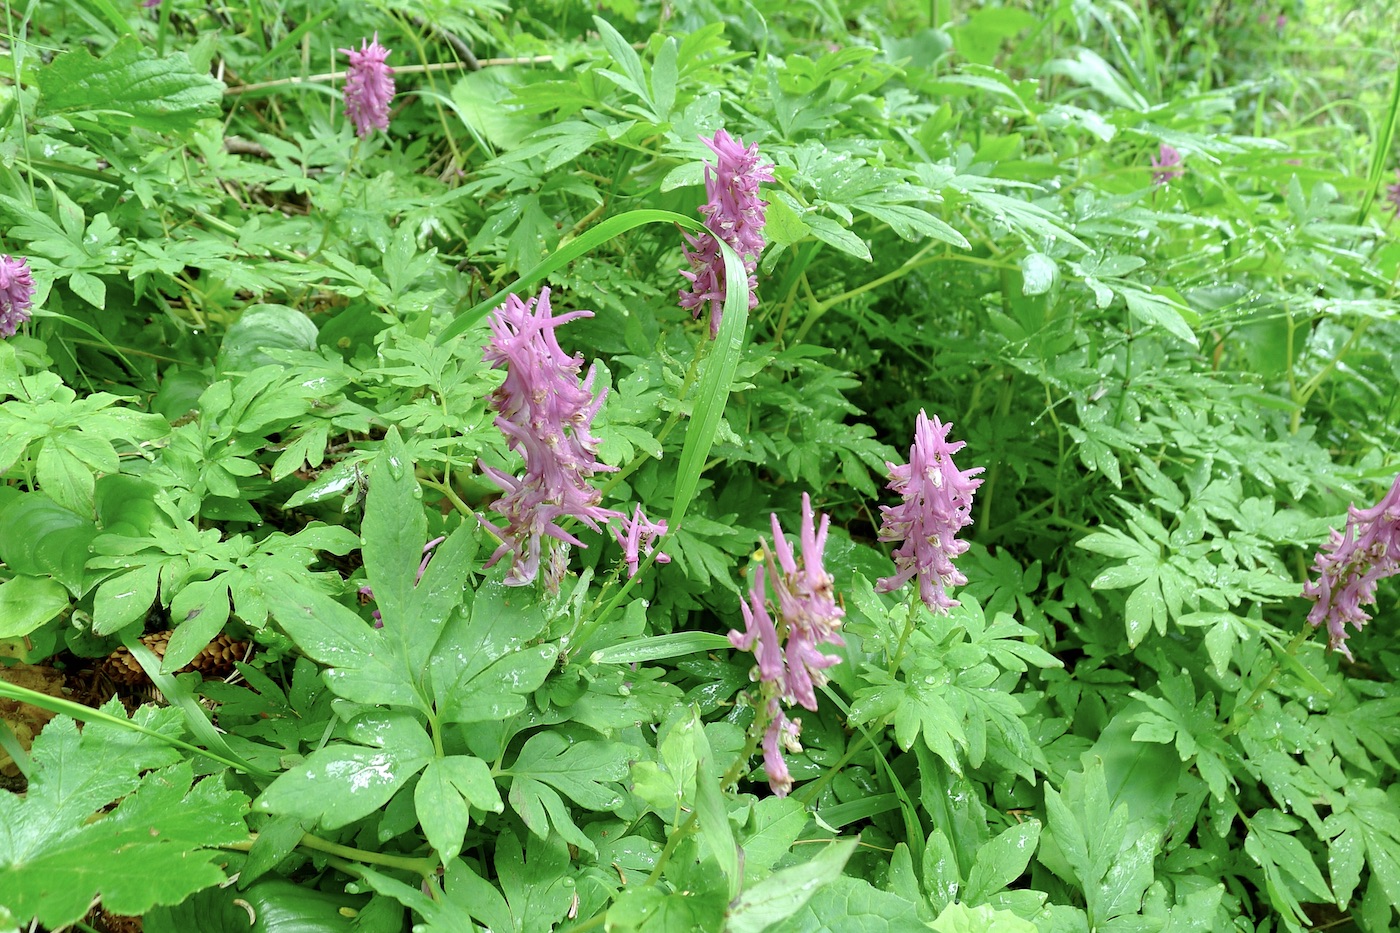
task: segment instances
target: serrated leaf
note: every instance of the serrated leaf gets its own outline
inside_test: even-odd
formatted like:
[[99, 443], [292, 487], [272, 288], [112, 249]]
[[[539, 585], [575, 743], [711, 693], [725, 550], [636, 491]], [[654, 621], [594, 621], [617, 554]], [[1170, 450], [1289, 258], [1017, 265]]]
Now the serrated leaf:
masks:
[[843, 876], [819, 888], [803, 906], [791, 917], [767, 929], [764, 933], [896, 933], [927, 929], [914, 904], [896, 895], [874, 888], [868, 881]]
[[[225, 789], [218, 778], [207, 778], [192, 787], [194, 773], [188, 760], [169, 765], [179, 754], [154, 738], [108, 723], [90, 722], [80, 736], [72, 719], [59, 715], [34, 742], [35, 770], [25, 797], [0, 792], [0, 890], [5, 890], [7, 906], [27, 922], [32, 916], [54, 930], [80, 920], [97, 894], [114, 913], [140, 914], [157, 904], [177, 904], [193, 892], [225, 880], [216, 863], [222, 856], [215, 846], [245, 839], [246, 797]], [[138, 712], [137, 721], [162, 733], [179, 733], [178, 711]], [[119, 796], [123, 801], [109, 813], [93, 813]], [[138, 780], [138, 771], [157, 767]], [[107, 712], [121, 709], [114, 700]]]
[[161, 57], [131, 35], [123, 38], [100, 60], [82, 48], [66, 52], [38, 71], [36, 78], [40, 91], [39, 114], [92, 114], [104, 128], [120, 130], [135, 127], [159, 132], [182, 133], [193, 129], [201, 118], [217, 116], [222, 90], [219, 82], [195, 70], [185, 53], [177, 52]]

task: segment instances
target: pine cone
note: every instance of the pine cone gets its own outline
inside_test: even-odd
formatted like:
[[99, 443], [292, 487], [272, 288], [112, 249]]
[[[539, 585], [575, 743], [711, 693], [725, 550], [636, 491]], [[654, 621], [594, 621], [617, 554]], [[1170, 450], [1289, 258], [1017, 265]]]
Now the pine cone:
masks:
[[[225, 634], [220, 634], [199, 652], [191, 663], [180, 669], [177, 673], [197, 671], [207, 678], [222, 678], [234, 670], [234, 663], [243, 659], [249, 647], [247, 643], [235, 641]], [[135, 687], [147, 685], [151, 682], [145, 672], [126, 647], [120, 647], [101, 663], [100, 671], [117, 684]], [[163, 658], [173, 631], [167, 630], [145, 635], [140, 640], [159, 658]]]

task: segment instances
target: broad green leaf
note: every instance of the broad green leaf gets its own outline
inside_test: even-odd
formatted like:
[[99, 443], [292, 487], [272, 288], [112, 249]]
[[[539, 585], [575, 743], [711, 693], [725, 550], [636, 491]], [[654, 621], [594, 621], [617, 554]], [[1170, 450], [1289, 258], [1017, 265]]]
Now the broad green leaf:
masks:
[[806, 863], [779, 871], [744, 892], [731, 909], [726, 928], [731, 933], [761, 933], [776, 923], [789, 919], [806, 904], [817, 891], [829, 885], [841, 876], [842, 870], [856, 846], [856, 839], [849, 839], [832, 843]]
[[931, 924], [935, 933], [1036, 933], [1038, 928], [1035, 924], [1018, 916], [1009, 910], [998, 910], [986, 904], [970, 908], [965, 904], [949, 904]]
[[972, 903], [983, 903], [995, 894], [1008, 886], [1024, 873], [1039, 841], [1041, 826], [1039, 820], [1029, 820], [1009, 828], [978, 849], [967, 883], [965, 900]]
[[161, 661], [161, 670], [167, 673], [174, 673], [189, 663], [221, 632], [230, 612], [229, 589], [225, 578], [217, 577], [207, 581], [197, 581], [186, 586], [171, 600], [171, 621], [176, 627]]
[[692, 710], [692, 727], [697, 755], [696, 772], [696, 796], [695, 811], [699, 821], [698, 836], [701, 852], [716, 861], [728, 884], [728, 895], [731, 899], [738, 894], [743, 880], [740, 857], [719, 779], [714, 773], [725, 763], [716, 761], [697, 708]]
[[60, 584], [47, 577], [16, 576], [0, 584], [0, 639], [16, 638], [27, 635], [57, 616], [70, 606], [69, 594]]
[[269, 304], [255, 304], [247, 307], [225, 333], [218, 353], [218, 373], [248, 373], [267, 365], [282, 366], [266, 350], [313, 350], [316, 344], [317, 327], [303, 312], [283, 305]]
[[416, 734], [408, 730], [394, 730], [397, 735], [409, 738], [390, 747], [375, 748], [346, 744], [331, 745], [316, 750], [301, 763], [282, 774], [253, 803], [259, 811], [315, 821], [326, 829], [335, 829], [365, 817], [382, 807], [407, 781], [433, 759], [432, 743], [420, 728]]
[[[30, 917], [55, 930], [82, 918], [95, 894], [115, 913], [140, 914], [157, 904], [177, 904], [196, 890], [224, 881], [219, 850], [206, 848], [245, 839], [246, 798], [224, 789], [220, 780], [211, 777], [194, 785], [190, 762], [169, 763], [178, 756], [168, 744], [125, 727], [92, 721], [80, 736], [72, 720], [58, 716], [37, 738], [32, 752], [35, 768], [25, 797], [0, 791], [0, 889], [6, 892], [7, 906], [27, 922]], [[177, 711], [140, 712], [133, 722], [160, 733], [179, 728]], [[123, 798], [114, 811], [96, 813], [117, 798]]]
[[424, 708], [424, 704], [414, 686], [415, 677], [391, 651], [384, 636], [347, 608], [318, 592], [265, 572], [259, 578], [263, 595], [276, 622], [308, 656], [328, 667], [323, 675], [327, 684], [337, 695], [356, 702]]
[[459, 612], [451, 615], [429, 660], [430, 675], [439, 719], [444, 722], [480, 722], [504, 719], [524, 709], [526, 696], [541, 686], [558, 659], [558, 647], [552, 644], [528, 645], [542, 631], [545, 621], [542, 612], [523, 590], [492, 583], [476, 591], [470, 613]]
[[130, 35], [120, 40], [103, 58], [94, 58], [83, 47], [64, 53], [37, 71], [36, 80], [40, 91], [39, 114], [92, 115], [95, 124], [113, 132], [134, 128], [178, 134], [193, 130], [200, 119], [217, 116], [221, 92], [220, 83], [194, 69], [184, 52], [177, 52], [161, 57]]
[[149, 564], [109, 579], [98, 588], [94, 600], [93, 631], [99, 635], [109, 635], [144, 618], [156, 597], [159, 580], [160, 564]]
[[789, 918], [764, 930], [768, 933], [892, 933], [927, 929], [914, 904], [896, 895], [877, 889], [865, 880], [847, 877], [839, 877], [810, 893], [810, 898]]
[[810, 819], [805, 807], [793, 797], [767, 797], [758, 801], [753, 807], [741, 844], [744, 855], [744, 876], [746, 880], [760, 878], [768, 874], [776, 863], [789, 852]]

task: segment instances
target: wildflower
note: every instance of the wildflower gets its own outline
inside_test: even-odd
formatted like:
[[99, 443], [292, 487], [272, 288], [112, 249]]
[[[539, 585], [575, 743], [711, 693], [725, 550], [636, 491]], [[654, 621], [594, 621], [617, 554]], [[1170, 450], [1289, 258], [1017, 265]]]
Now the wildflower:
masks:
[[743, 260], [748, 275], [749, 309], [757, 306], [755, 273], [759, 256], [765, 244], [763, 232], [767, 202], [758, 197], [758, 182], [773, 182], [772, 165], [760, 163], [756, 145], [746, 147], [722, 129], [716, 132], [713, 141], [701, 138], [717, 157], [716, 166], [706, 164], [705, 177], [708, 200], [699, 210], [713, 234], [684, 235], [689, 248], [683, 251], [692, 268], [681, 273], [691, 284], [679, 294], [680, 305], [697, 318], [706, 303], [710, 305], [710, 329], [712, 338], [718, 334], [726, 290], [726, 279], [722, 254], [716, 235], [735, 250]]
[[[624, 559], [629, 569], [629, 579], [637, 574], [641, 558], [652, 553], [657, 538], [666, 534], [667, 526], [665, 519], [654, 523], [646, 519], [638, 503], [631, 521], [623, 521], [623, 529], [613, 528], [613, 534], [624, 551]], [[663, 552], [657, 555], [656, 562], [660, 564], [669, 563], [670, 557]]]
[[[817, 525], [808, 494], [804, 494], [799, 556], [786, 541], [776, 516], [771, 517], [774, 540], [767, 567], [757, 566], [748, 599], [741, 604], [746, 631], [731, 630], [727, 637], [737, 649], [753, 651], [756, 660], [755, 673], [764, 695], [764, 768], [773, 792], [783, 797], [791, 790], [792, 782], [782, 751], [800, 752], [801, 719], [789, 719], [782, 707], [798, 704], [814, 712], [817, 708], [815, 689], [827, 683], [826, 669], [840, 662], [840, 656], [820, 653], [819, 644], [845, 645], [838, 631], [845, 612], [835, 602], [831, 578], [821, 563], [830, 519], [825, 515]], [[769, 615], [767, 594], [770, 578], [776, 598], [778, 622]]]
[[917, 418], [914, 444], [910, 448], [908, 465], [902, 466], [887, 462], [891, 478], [888, 488], [904, 496], [902, 505], [881, 507], [883, 518], [878, 540], [886, 542], [903, 541], [893, 553], [897, 574], [877, 581], [877, 591], [892, 592], [917, 575], [921, 598], [931, 611], [945, 611], [959, 604], [947, 594], [948, 587], [966, 584], [966, 577], [955, 568], [953, 561], [968, 549], [968, 543], [955, 537], [962, 528], [972, 523], [971, 512], [973, 494], [983, 481], [973, 478], [982, 468], [958, 471], [952, 455], [966, 446], [964, 442], [947, 443], [947, 435], [952, 425], [941, 423], [935, 415], [931, 423], [922, 409]]
[[1314, 627], [1327, 623], [1330, 648], [1354, 661], [1347, 644], [1347, 622], [1359, 632], [1371, 617], [1360, 605], [1376, 605], [1376, 586], [1379, 580], [1400, 573], [1400, 474], [1377, 506], [1363, 510], [1350, 505], [1344, 532], [1332, 531], [1328, 541], [1317, 553], [1313, 567], [1319, 578], [1304, 585], [1303, 596], [1315, 602], [1307, 621]]
[[596, 460], [598, 440], [589, 433], [591, 423], [603, 400], [605, 393], [592, 394], [593, 368], [580, 384], [581, 356], [570, 357], [561, 350], [554, 335], [555, 327], [592, 313], [577, 311], [555, 317], [551, 312], [548, 287], [537, 298], [524, 302], [512, 294], [490, 317], [492, 337], [484, 355], [487, 362], [507, 370], [505, 381], [491, 396], [490, 405], [498, 414], [495, 423], [525, 462], [525, 475], [520, 479], [483, 464], [482, 471], [507, 493], [490, 507], [506, 519], [504, 530], [482, 519], [482, 523], [503, 541], [486, 566], [491, 566], [507, 553], [513, 554], [511, 570], [504, 581], [509, 585], [524, 585], [537, 577], [545, 537], [580, 546], [584, 544], [557, 523], [569, 516], [600, 532], [600, 524], [623, 514], [600, 506], [601, 493], [588, 483], [594, 472], [616, 470]]
[[35, 286], [26, 258], [15, 259], [6, 253], [0, 257], [0, 337], [8, 338], [15, 334], [19, 326], [30, 319]]
[[1396, 169], [1397, 181], [1391, 184], [1386, 187], [1386, 197], [1392, 208], [1395, 215], [1400, 216], [1400, 168]]
[[373, 129], [388, 130], [388, 105], [395, 92], [392, 69], [385, 62], [391, 51], [379, 44], [376, 32], [372, 41], [362, 40], [361, 50], [340, 49], [349, 59], [344, 95], [346, 116], [354, 123], [359, 137], [367, 137]]
[[1182, 157], [1179, 151], [1164, 143], [1160, 145], [1159, 155], [1151, 160], [1153, 170], [1153, 183], [1160, 186], [1184, 175], [1185, 171], [1182, 167]]

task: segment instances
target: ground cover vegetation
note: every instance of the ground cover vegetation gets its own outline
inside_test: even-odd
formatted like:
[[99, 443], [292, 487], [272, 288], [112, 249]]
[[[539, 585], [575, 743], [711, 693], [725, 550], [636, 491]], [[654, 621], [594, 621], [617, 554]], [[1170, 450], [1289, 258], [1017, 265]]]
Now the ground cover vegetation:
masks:
[[33, 0], [8, 4], [0, 113], [0, 930], [191, 931], [989, 931], [1390, 929], [1400, 900], [1400, 655], [1395, 626], [1400, 555], [1400, 303], [1397, 14], [1385, 3], [1070, 0], [1048, 3], [398, 0], [382, 3]]

